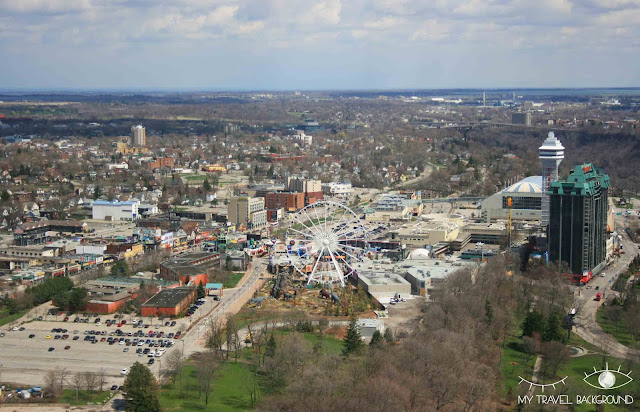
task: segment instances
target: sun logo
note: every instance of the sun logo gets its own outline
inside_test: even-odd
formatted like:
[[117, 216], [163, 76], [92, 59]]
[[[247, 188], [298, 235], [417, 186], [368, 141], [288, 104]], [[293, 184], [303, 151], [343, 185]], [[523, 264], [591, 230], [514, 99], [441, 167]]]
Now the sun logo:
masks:
[[[621, 367], [619, 366], [617, 370], [608, 370], [608, 364], [607, 362], [604, 370], [597, 370], [594, 366], [594, 371], [588, 374], [585, 371], [585, 377], [583, 380], [589, 385], [597, 389], [612, 390], [626, 385], [634, 380], [630, 376], [631, 371], [624, 373], [620, 371]], [[621, 383], [617, 380], [624, 376], [628, 381]], [[591, 377], [593, 381], [597, 375], [597, 383], [589, 381]], [[617, 379], [615, 375], [621, 375]]]

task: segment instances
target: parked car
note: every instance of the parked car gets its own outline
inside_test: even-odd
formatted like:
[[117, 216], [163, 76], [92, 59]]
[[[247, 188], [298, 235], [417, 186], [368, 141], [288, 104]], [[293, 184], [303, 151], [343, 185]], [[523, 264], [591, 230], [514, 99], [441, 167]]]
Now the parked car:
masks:
[[50, 352], [55, 350], [54, 349], [53, 347], [49, 347], [48, 351]]

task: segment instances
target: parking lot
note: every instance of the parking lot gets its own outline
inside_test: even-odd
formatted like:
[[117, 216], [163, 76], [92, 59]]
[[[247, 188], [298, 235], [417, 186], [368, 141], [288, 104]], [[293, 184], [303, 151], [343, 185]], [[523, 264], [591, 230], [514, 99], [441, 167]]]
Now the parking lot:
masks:
[[[48, 315], [41, 320], [37, 320], [19, 325], [17, 330], [5, 327], [0, 330], [0, 344], [2, 348], [0, 356], [0, 372], [2, 381], [33, 385], [43, 385], [46, 373], [57, 368], [66, 368], [69, 375], [78, 372], [92, 371], [97, 372], [103, 367], [107, 376], [107, 386], [122, 385], [124, 378], [122, 371], [138, 361], [148, 366], [157, 375], [161, 367], [163, 357], [172, 350], [182, 350], [181, 332], [187, 329], [191, 320], [185, 318], [176, 320], [129, 316], [119, 317], [113, 314], [92, 316], [83, 315], [71, 316], [64, 322], [65, 315], [60, 316]], [[217, 303], [208, 297], [205, 304], [194, 313], [196, 318]]]

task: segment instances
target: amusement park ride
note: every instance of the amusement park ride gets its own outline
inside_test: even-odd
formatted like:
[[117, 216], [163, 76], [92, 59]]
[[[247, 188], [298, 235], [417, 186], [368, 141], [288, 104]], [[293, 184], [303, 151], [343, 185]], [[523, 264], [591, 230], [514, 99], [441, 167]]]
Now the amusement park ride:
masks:
[[292, 266], [296, 272], [306, 277], [308, 285], [317, 284], [330, 287], [335, 284], [344, 287], [346, 279], [354, 273], [354, 263], [362, 260], [366, 245], [366, 231], [356, 213], [343, 204], [329, 201], [319, 201], [302, 209], [295, 214], [286, 233], [285, 242], [287, 246], [287, 253]]

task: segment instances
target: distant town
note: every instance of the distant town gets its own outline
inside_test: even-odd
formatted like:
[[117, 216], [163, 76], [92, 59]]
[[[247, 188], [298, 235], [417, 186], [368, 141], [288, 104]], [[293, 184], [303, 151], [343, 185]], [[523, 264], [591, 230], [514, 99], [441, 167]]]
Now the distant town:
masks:
[[[634, 160], [640, 153], [640, 93], [635, 89], [465, 90], [402, 91], [166, 93], [0, 93], [0, 404], [4, 407], [75, 407], [138, 410], [336, 410], [312, 405], [350, 405], [347, 410], [469, 410], [521, 410], [539, 390], [573, 399], [611, 389], [612, 404], [629, 406], [640, 387], [638, 379], [623, 385], [609, 374], [638, 370], [640, 323], [637, 278], [640, 273], [640, 178]], [[600, 372], [593, 385], [584, 377], [596, 367]]]

